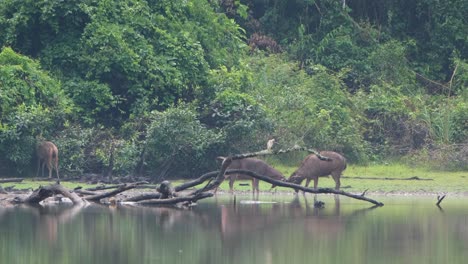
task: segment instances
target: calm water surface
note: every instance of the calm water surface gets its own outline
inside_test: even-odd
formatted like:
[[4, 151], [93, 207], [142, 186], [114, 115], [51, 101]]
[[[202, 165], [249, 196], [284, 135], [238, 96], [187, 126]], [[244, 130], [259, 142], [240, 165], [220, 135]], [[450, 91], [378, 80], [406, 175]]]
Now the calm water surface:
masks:
[[441, 210], [435, 206], [436, 197], [372, 197], [385, 203], [385, 207], [373, 208], [369, 203], [342, 197], [338, 199], [329, 195], [322, 195], [317, 198], [325, 203], [325, 209], [313, 209], [313, 195], [303, 197], [266, 195], [259, 198], [266, 203], [253, 203], [251, 196], [237, 196], [234, 203], [233, 197], [225, 195], [203, 201], [191, 210], [181, 210], [166, 208], [120, 206], [116, 208], [94, 205], [80, 208], [68, 205], [39, 207], [0, 207], [0, 263], [170, 263], [374, 263], [468, 263], [468, 197], [447, 197]]

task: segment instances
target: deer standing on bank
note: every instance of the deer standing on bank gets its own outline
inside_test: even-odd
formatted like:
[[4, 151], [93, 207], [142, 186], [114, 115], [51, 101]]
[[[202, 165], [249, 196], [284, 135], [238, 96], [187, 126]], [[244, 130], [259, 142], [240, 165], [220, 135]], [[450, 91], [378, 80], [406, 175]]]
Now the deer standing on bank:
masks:
[[56, 172], [57, 178], [60, 179], [59, 177], [58, 162], [58, 149], [55, 144], [49, 141], [44, 141], [38, 145], [36, 150], [38, 162], [36, 177], [38, 176], [40, 167], [42, 167], [42, 172], [41, 176], [44, 176], [44, 166], [48, 166], [47, 167], [49, 171], [49, 178], [52, 178], [52, 171], [55, 170]]
[[339, 190], [341, 185], [340, 180], [342, 173], [346, 168], [346, 159], [341, 155], [335, 152], [329, 151], [322, 151], [319, 155], [327, 157], [331, 159], [330, 161], [324, 160], [319, 159], [316, 154], [311, 154], [306, 157], [302, 162], [300, 167], [294, 172], [288, 180], [288, 182], [296, 183], [297, 184], [301, 184], [304, 179], [306, 179], [305, 187], [309, 187], [308, 186], [311, 180], [314, 180], [314, 189], [317, 189], [318, 181], [318, 177], [324, 177], [330, 175], [332, 176], [336, 184], [334, 189]]

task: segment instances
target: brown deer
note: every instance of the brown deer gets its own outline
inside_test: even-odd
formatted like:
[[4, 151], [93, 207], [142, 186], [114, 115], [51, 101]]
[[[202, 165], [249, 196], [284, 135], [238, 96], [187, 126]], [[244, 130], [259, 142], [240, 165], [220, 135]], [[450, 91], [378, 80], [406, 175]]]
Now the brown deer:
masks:
[[305, 187], [309, 187], [308, 186], [311, 180], [314, 180], [314, 189], [317, 189], [318, 182], [318, 178], [330, 175], [332, 176], [336, 184], [335, 189], [339, 191], [340, 185], [340, 178], [342, 173], [346, 168], [346, 159], [341, 155], [335, 152], [329, 151], [322, 151], [319, 155], [325, 156], [331, 159], [331, 161], [323, 160], [319, 159], [315, 154], [308, 155], [302, 162], [300, 167], [294, 172], [288, 180], [288, 182], [296, 183], [297, 184], [301, 184], [304, 179], [306, 179]]
[[[266, 176], [278, 180], [286, 180], [283, 174], [282, 174], [262, 160], [254, 158], [245, 158], [243, 159], [233, 160], [231, 164], [228, 168], [228, 170], [240, 169], [241, 170], [248, 170], [256, 173], [260, 175]], [[233, 185], [236, 180], [252, 180], [252, 191], [259, 193], [259, 180], [250, 176], [242, 174], [231, 174], [225, 176], [225, 180], [229, 178], [229, 182], [230, 192], [233, 193]], [[272, 189], [277, 186], [272, 185]]]
[[52, 176], [52, 170], [54, 170], [55, 169], [57, 177], [59, 180], [58, 159], [58, 150], [55, 144], [49, 141], [44, 141], [38, 145], [36, 150], [37, 152], [38, 165], [37, 170], [36, 176], [38, 176], [40, 168], [42, 164], [42, 172], [41, 176], [44, 176], [44, 166], [46, 165], [49, 171], [49, 178], [53, 177]]

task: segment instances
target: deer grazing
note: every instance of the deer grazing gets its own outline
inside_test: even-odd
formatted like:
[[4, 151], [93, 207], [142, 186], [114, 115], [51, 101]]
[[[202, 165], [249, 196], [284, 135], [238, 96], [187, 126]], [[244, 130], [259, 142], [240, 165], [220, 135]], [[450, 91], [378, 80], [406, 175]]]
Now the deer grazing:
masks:
[[[237, 169], [242, 170], [248, 170], [256, 173], [260, 175], [266, 176], [278, 180], [286, 180], [283, 174], [278, 171], [269, 165], [264, 161], [259, 159], [253, 158], [246, 158], [242, 159], [233, 160], [231, 164], [228, 168], [228, 170], [233, 170]], [[250, 176], [242, 174], [231, 174], [225, 176], [225, 180], [229, 178], [229, 184], [231, 194], [233, 191], [234, 182], [237, 180], [252, 180], [252, 191], [259, 193], [259, 180]], [[272, 185], [272, 189], [277, 186]]]
[[59, 177], [58, 162], [58, 150], [55, 144], [49, 141], [44, 141], [38, 145], [36, 151], [38, 162], [36, 177], [38, 176], [40, 167], [42, 167], [42, 172], [41, 176], [44, 176], [44, 166], [48, 166], [47, 167], [49, 171], [49, 178], [52, 178], [52, 170], [56, 171], [57, 178], [60, 179]]
[[332, 176], [336, 184], [334, 189], [339, 190], [340, 186], [340, 178], [342, 173], [346, 168], [346, 159], [341, 155], [335, 152], [329, 151], [322, 151], [319, 155], [325, 156], [331, 159], [331, 161], [323, 160], [319, 159], [316, 154], [311, 154], [306, 157], [302, 162], [300, 167], [294, 172], [288, 180], [288, 182], [296, 183], [297, 184], [301, 184], [304, 179], [306, 179], [305, 187], [309, 187], [308, 186], [311, 180], [314, 180], [314, 189], [317, 189], [318, 181], [318, 177], [324, 177], [330, 175]]

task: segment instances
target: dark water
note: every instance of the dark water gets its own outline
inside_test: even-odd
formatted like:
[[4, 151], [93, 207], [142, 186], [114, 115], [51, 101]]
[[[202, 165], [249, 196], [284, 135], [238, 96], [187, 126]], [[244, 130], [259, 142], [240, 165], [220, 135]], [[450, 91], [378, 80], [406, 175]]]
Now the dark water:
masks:
[[274, 203], [253, 204], [250, 197], [237, 197], [234, 205], [232, 197], [226, 196], [204, 200], [191, 210], [180, 210], [169, 208], [119, 206], [114, 208], [93, 205], [82, 208], [69, 206], [25, 207], [0, 208], [0, 263], [210, 263], [468, 263], [468, 197], [448, 197], [443, 202], [443, 211], [435, 206], [435, 197], [372, 197], [385, 203], [385, 207], [373, 208], [368, 203], [347, 198], [324, 195], [317, 198], [325, 203], [325, 209], [313, 209], [313, 196], [295, 198], [291, 196], [261, 196], [260, 200]]

